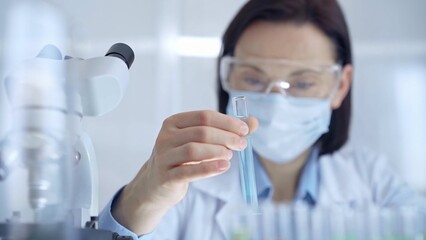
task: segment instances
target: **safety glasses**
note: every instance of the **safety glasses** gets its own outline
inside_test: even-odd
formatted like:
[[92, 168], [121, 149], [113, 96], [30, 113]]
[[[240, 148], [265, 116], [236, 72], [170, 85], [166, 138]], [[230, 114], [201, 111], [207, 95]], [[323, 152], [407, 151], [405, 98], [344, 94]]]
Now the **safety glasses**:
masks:
[[229, 56], [224, 56], [220, 62], [220, 77], [223, 88], [227, 91], [233, 90], [255, 92], [267, 94], [271, 92], [278, 92], [286, 96], [298, 98], [304, 98], [323, 99], [330, 98], [334, 93], [338, 86], [341, 73], [341, 65], [335, 64], [326, 66], [309, 64], [300, 62], [283, 59], [262, 59], [258, 58], [240, 59]]

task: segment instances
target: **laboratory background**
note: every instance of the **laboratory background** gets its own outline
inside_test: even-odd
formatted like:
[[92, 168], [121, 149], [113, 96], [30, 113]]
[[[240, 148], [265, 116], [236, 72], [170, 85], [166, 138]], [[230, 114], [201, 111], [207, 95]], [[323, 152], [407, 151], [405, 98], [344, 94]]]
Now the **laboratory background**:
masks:
[[[239, 0], [130, 0], [123, 1], [103, 0], [82, 1], [48, 0], [64, 12], [68, 21], [72, 48], [66, 54], [77, 57], [86, 58], [103, 55], [113, 43], [122, 42], [132, 47], [136, 57], [130, 72], [130, 77], [124, 97], [119, 106], [111, 112], [96, 118], [85, 117], [83, 121], [84, 129], [92, 139], [95, 148], [99, 170], [99, 208], [103, 207], [118, 189], [130, 181], [150, 155], [158, 132], [164, 119], [177, 112], [206, 109], [217, 109], [216, 96], [216, 59], [221, 47], [220, 38], [230, 20], [245, 1]], [[389, 161], [389, 165], [413, 188], [426, 196], [426, 0], [403, 0], [340, 0], [350, 28], [353, 48], [355, 72], [352, 88], [353, 108], [350, 142], [357, 147], [365, 147], [385, 155]], [[6, 7], [0, 7], [0, 14], [4, 15]], [[3, 56], [6, 49], [0, 48]]]

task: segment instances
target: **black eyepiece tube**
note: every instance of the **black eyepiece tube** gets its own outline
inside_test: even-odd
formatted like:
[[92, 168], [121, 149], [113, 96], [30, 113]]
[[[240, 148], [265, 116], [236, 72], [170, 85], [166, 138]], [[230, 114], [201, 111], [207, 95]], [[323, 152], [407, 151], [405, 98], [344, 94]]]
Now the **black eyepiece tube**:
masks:
[[123, 60], [126, 64], [129, 69], [130, 69], [135, 57], [135, 55], [132, 49], [127, 45], [123, 43], [117, 43], [113, 45], [112, 45], [110, 49], [108, 51], [105, 56], [111, 56], [119, 58]]

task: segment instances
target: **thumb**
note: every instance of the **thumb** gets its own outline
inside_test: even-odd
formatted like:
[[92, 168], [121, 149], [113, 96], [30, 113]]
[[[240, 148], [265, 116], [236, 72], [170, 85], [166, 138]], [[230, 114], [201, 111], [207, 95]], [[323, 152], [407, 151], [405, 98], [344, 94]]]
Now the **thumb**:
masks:
[[257, 119], [258, 118], [256, 118], [252, 116], [251, 115], [248, 119], [247, 123], [249, 127], [250, 130], [250, 134], [256, 131], [258, 127], [259, 123]]

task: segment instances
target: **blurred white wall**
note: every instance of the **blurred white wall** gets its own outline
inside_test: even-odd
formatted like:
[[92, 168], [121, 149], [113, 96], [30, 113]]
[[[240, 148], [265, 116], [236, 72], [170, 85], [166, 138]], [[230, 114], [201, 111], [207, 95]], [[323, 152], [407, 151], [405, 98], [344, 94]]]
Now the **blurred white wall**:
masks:
[[424, 25], [426, 18], [424, 11], [426, 7], [426, 2], [421, 0], [408, 1], [388, 1], [382, 0], [364, 1], [341, 0], [352, 34], [354, 53], [355, 75], [353, 85], [353, 110], [351, 140], [354, 145], [368, 147], [387, 156], [392, 167], [414, 188], [426, 194], [426, 29]]
[[[149, 1], [129, 0], [125, 1], [99, 0], [86, 1], [80, 0], [69, 1], [49, 0], [64, 9], [68, 14], [73, 32], [73, 51], [70, 55], [86, 58], [103, 55], [114, 42], [126, 42], [135, 49], [136, 59], [132, 67], [128, 90], [120, 106], [112, 112], [104, 116], [84, 120], [84, 125], [94, 142], [100, 169], [100, 206], [104, 205], [116, 191], [133, 177], [149, 156], [162, 121], [166, 117], [176, 112], [203, 109], [216, 109], [215, 82], [216, 59], [211, 56], [211, 51], [215, 52], [215, 45], [232, 17], [245, 0], [171, 0]], [[399, 1], [395, 0], [341, 0], [351, 31], [354, 49], [355, 67], [355, 77], [353, 87], [352, 141], [354, 145], [366, 146], [387, 155], [393, 168], [414, 188], [426, 194], [426, 29], [424, 25], [426, 21], [426, 0]], [[185, 51], [194, 50], [195, 45], [186, 50], [184, 41], [176, 51], [176, 43], [184, 36], [207, 38], [205, 43], [213, 44], [204, 57], [183, 56]]]

